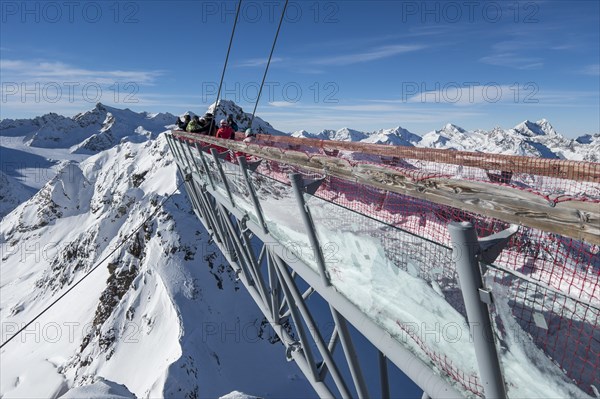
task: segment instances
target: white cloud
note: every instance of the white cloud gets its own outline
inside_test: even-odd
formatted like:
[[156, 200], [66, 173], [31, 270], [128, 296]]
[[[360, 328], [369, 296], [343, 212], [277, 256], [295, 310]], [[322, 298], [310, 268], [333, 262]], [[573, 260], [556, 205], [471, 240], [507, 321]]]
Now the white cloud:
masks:
[[297, 105], [297, 103], [288, 102], [284, 101], [272, 101], [274, 102], [269, 102], [269, 106], [270, 105], [274, 107], [280, 107], [278, 108], [285, 107], [292, 107]]
[[[268, 59], [269, 58], [253, 58], [241, 62], [235, 65], [238, 67], [253, 67], [266, 66]], [[273, 57], [271, 60], [271, 64], [284, 61], [283, 60], [283, 58], [277, 57]]]
[[314, 60], [312, 64], [323, 65], [348, 65], [372, 61], [410, 52], [421, 50], [427, 47], [423, 45], [402, 45], [391, 45], [381, 46], [367, 51], [356, 53], [334, 56], [324, 56], [318, 60]]
[[130, 70], [114, 69], [106, 70], [82, 68], [57, 61], [39, 61], [16, 59], [1, 59], [0, 64], [0, 100], [2, 104], [2, 117], [30, 116], [54, 112], [68, 115], [92, 108], [98, 102], [121, 108], [138, 108], [156, 104], [156, 99], [145, 97], [140, 92], [140, 87], [151, 87], [163, 72], [159, 71]]
[[585, 75], [596, 76], [600, 76], [600, 64], [591, 64], [593, 65], [588, 65], [583, 68], [578, 72]]
[[501, 66], [523, 70], [538, 69], [544, 66], [543, 59], [538, 57], [524, 56], [510, 52], [504, 52], [482, 57], [479, 61], [490, 65]]
[[148, 85], [153, 84], [158, 77], [164, 73], [162, 71], [124, 70], [96, 70], [80, 68], [57, 61], [40, 61], [18, 60], [4, 59], [0, 61], [0, 70], [2, 73], [2, 80], [6, 82], [14, 81], [19, 82], [44, 83], [45, 82], [70, 82], [89, 83], [91, 82], [102, 85], [109, 85], [117, 82], [131, 82], [140, 85]]

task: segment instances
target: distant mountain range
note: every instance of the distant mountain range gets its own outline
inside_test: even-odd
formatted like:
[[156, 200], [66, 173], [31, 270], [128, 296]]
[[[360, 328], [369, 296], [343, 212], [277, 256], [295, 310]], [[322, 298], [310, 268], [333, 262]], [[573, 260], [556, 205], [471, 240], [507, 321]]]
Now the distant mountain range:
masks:
[[582, 160], [596, 162], [600, 161], [600, 134], [582, 136], [575, 139], [568, 139], [557, 132], [547, 120], [543, 119], [537, 122], [525, 121], [507, 130], [497, 127], [490, 131], [479, 130], [467, 131], [460, 127], [449, 123], [440, 129], [429, 132], [421, 136], [400, 127], [379, 130], [371, 132], [364, 132], [346, 128], [338, 130], [324, 130], [315, 134], [302, 130], [293, 132], [291, 136], [330, 140], [355, 141], [391, 145], [413, 146], [427, 148], [436, 148], [478, 152], [576, 160]]

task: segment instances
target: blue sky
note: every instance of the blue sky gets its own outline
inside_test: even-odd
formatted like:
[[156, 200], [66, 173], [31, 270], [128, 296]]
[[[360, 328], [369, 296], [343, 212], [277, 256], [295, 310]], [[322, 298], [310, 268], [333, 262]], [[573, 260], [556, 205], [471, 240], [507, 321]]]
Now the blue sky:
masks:
[[[513, 126], [524, 120], [548, 119], [558, 131], [569, 137], [600, 131], [600, 2], [594, 1], [413, 1], [305, 1], [290, 1], [257, 114], [283, 131], [350, 128], [369, 130], [401, 126], [421, 135], [450, 122], [471, 130]], [[0, 46], [1, 118], [29, 117], [50, 112], [72, 115], [91, 108], [98, 102], [139, 111], [183, 113], [188, 110], [202, 112], [214, 101], [238, 1], [107, 1], [41, 2], [1, 1]], [[251, 113], [284, 1], [260, 1], [244, 0], [224, 85], [224, 98], [234, 100]]]

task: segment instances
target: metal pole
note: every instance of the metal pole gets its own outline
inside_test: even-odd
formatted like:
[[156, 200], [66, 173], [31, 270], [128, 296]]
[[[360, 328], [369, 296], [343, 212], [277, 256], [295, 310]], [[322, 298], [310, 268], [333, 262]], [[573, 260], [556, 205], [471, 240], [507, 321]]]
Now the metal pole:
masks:
[[331, 286], [326, 270], [324, 258], [316, 234], [313, 221], [309, 210], [304, 200], [304, 197], [302, 191], [304, 187], [304, 183], [300, 174], [290, 174], [289, 178], [299, 205], [302, 217], [310, 243], [313, 248], [315, 258], [319, 271], [319, 273], [325, 286]]
[[357, 393], [359, 399], [368, 398], [368, 393], [363, 375], [361, 369], [359, 360], [353, 345], [349, 330], [347, 326], [346, 321], [331, 304], [330, 307], [332, 315], [337, 328], [339, 332], [339, 336], [351, 374]]
[[229, 199], [233, 208], [235, 205], [233, 197], [227, 179], [220, 161], [218, 155], [217, 151], [213, 148], [210, 149], [210, 150], [217, 168], [222, 180]]
[[263, 226], [263, 230], [266, 234], [268, 232], [265, 220], [264, 219], [260, 203], [257, 196], [251, 181], [248, 171], [247, 165], [247, 161], [245, 156], [238, 156], [237, 159], [248, 188], [252, 202], [253, 202], [256, 214], [260, 225]]
[[378, 354], [379, 366], [380, 377], [381, 397], [384, 398], [390, 398], [389, 380], [388, 375], [387, 358], [384, 353], [378, 350]]
[[215, 185], [211, 175], [209, 167], [204, 155], [204, 152], [198, 142], [196, 142], [195, 145], [204, 168], [207, 178], [210, 184], [212, 189], [215, 190]]
[[[308, 364], [309, 364], [312, 376], [315, 380], [319, 380], [319, 376], [315, 364], [314, 356], [308, 340], [308, 335], [305, 330], [299, 310], [299, 307], [294, 297], [291, 292], [291, 288], [287, 285], [288, 283], [284, 278], [281, 269], [276, 267], [275, 271], [277, 275], [286, 301], [287, 301], [291, 314], [301, 345], [302, 350]], [[273, 260], [277, 260], [274, 257]], [[311, 327], [309, 324], [309, 330]]]
[[475, 352], [486, 399], [495, 399], [506, 398], [506, 391], [495, 343], [494, 334], [490, 320], [489, 309], [482, 300], [480, 295], [489, 295], [488, 291], [484, 289], [479, 265], [478, 256], [481, 251], [480, 244], [473, 225], [468, 222], [451, 222], [448, 227], [453, 247], [453, 256], [457, 269], [462, 293], [475, 347]]
[[[277, 267], [278, 275], [282, 277], [284, 281], [280, 281], [286, 295], [290, 309], [293, 315], [296, 307], [298, 308], [303, 318], [324, 361], [327, 365], [331, 373], [333, 379], [343, 398], [350, 398], [351, 396], [344, 380], [338, 369], [337, 365], [323, 340], [322, 336], [315, 323], [313, 318], [299, 292], [297, 287], [294, 283], [293, 279], [283, 261], [278, 256], [273, 256]], [[289, 302], [290, 298], [287, 294], [291, 294], [294, 302]]]

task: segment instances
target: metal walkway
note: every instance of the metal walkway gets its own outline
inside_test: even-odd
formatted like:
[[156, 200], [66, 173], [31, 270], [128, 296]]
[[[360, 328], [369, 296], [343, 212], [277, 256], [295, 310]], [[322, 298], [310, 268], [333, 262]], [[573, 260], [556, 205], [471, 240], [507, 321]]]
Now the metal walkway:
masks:
[[[551, 320], [540, 307], [518, 300], [511, 300], [508, 312], [493, 296], [516, 287], [506, 279], [522, 279], [548, 297], [554, 294], [554, 301], [572, 301], [563, 308], [585, 306], [583, 321], [593, 337], [600, 335], [596, 302], [599, 293], [592, 288], [591, 295], [570, 295], [551, 285], [494, 264], [507, 244], [521, 239], [524, 234], [516, 225], [505, 224], [484, 239], [477, 239], [477, 221], [465, 222], [452, 217], [447, 224], [433, 223], [421, 210], [404, 218], [443, 232], [435, 234], [422, 234], [392, 221], [394, 212], [389, 212], [394, 193], [385, 193], [378, 201], [335, 203], [338, 195], [347, 200], [355, 189], [352, 181], [342, 190], [339, 181], [329, 181], [310, 168], [303, 169], [271, 148], [269, 159], [257, 156], [266, 152], [238, 142], [228, 142], [205, 136], [196, 137], [173, 131], [167, 138], [197, 216], [209, 232], [285, 347], [286, 357], [296, 363], [320, 397], [389, 397], [388, 359], [424, 391], [423, 397], [507, 397], [506, 388], [524, 384], [507, 366], [510, 359], [498, 349], [507, 343], [507, 316], [526, 306], [534, 323]], [[351, 327], [361, 333], [376, 349], [379, 355], [379, 378], [376, 386], [369, 386], [363, 370], [365, 362], [359, 357], [352, 340]], [[313, 313], [308, 302], [316, 294], [329, 304], [331, 334]], [[575, 385], [583, 386], [600, 378], [581, 376]], [[385, 217], [375, 217], [360, 207], [379, 210]], [[589, 250], [598, 252], [598, 245], [581, 242]], [[593, 351], [587, 361], [591, 364], [599, 357]], [[516, 289], [507, 296], [519, 297], [521, 291]], [[592, 222], [597, 215], [584, 208]], [[432, 212], [449, 212], [444, 208], [436, 208]], [[325, 152], [334, 159], [339, 153]], [[291, 150], [299, 150], [296, 142]]]

